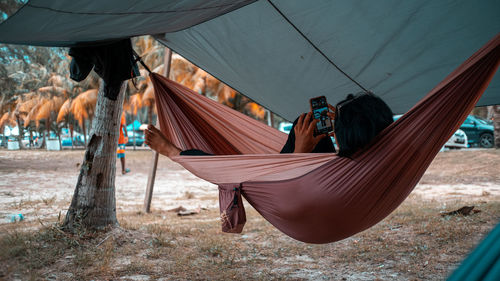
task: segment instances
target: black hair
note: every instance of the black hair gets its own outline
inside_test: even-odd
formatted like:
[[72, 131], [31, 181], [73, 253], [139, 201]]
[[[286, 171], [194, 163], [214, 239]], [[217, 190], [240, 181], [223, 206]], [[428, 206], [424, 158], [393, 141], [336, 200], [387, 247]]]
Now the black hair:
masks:
[[392, 111], [389, 107], [383, 100], [372, 93], [362, 93], [357, 95], [349, 94], [346, 99], [340, 102], [336, 106], [336, 113], [334, 127], [336, 141], [339, 147], [338, 155], [344, 157], [349, 157], [357, 151], [367, 145], [372, 139], [393, 122], [393, 115]]

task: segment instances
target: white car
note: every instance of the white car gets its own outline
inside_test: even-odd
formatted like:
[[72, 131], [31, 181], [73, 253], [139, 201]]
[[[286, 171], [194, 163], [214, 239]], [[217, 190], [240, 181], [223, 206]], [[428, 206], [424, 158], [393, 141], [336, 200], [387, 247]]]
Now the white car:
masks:
[[452, 136], [445, 144], [444, 146], [446, 147], [453, 148], [467, 148], [468, 146], [468, 140], [467, 136], [463, 130], [459, 129], [452, 135]]
[[287, 134], [289, 134], [293, 125], [292, 123], [288, 122], [281, 122], [279, 125], [279, 131], [283, 132]]

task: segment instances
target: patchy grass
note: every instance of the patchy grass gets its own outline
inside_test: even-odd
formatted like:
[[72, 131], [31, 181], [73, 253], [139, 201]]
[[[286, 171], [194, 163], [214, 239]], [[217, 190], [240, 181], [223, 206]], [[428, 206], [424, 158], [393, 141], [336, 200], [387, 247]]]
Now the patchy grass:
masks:
[[[470, 202], [448, 202], [446, 206], [436, 201], [424, 201], [413, 196], [390, 216], [372, 228], [342, 241], [323, 245], [315, 245], [298, 242], [282, 234], [262, 218], [252, 208], [248, 208], [248, 222], [242, 235], [223, 234], [220, 230], [218, 209], [209, 209], [196, 216], [180, 217], [171, 212], [157, 211], [151, 214], [132, 212], [119, 215], [121, 227], [105, 232], [70, 235], [62, 232], [55, 226], [44, 226], [37, 232], [22, 231], [23, 223], [13, 224], [17, 227], [3, 232], [0, 238], [0, 261], [4, 268], [0, 271], [1, 278], [31, 280], [51, 278], [66, 280], [105, 280], [122, 278], [129, 279], [154, 279], [164, 277], [168, 279], [193, 280], [231, 279], [242, 280], [293, 279], [332, 280], [443, 280], [495, 224], [500, 217], [500, 198]], [[464, 205], [474, 205], [482, 212], [469, 216], [440, 216], [442, 212], [458, 209]]]
[[[69, 205], [78, 173], [75, 163], [81, 163], [84, 151], [42, 152], [22, 151], [14, 152], [0, 150], [0, 208], [5, 215], [21, 213], [27, 218], [21, 222], [0, 224], [0, 280], [149, 280], [159, 279], [168, 280], [429, 280], [443, 280], [493, 227], [500, 220], [500, 197], [499, 188], [500, 150], [449, 151], [439, 154], [425, 174], [419, 185], [404, 203], [387, 218], [370, 229], [339, 242], [322, 245], [305, 244], [291, 239], [277, 230], [246, 203], [248, 223], [241, 235], [221, 233], [219, 219], [216, 188], [203, 183], [166, 158], [160, 158], [151, 215], [141, 212], [146, 181], [151, 157], [150, 151], [127, 151], [127, 163], [132, 169], [132, 173], [116, 178], [117, 213], [121, 227], [107, 232], [78, 232], [71, 234], [60, 232], [56, 226], [64, 217], [64, 211]], [[467, 205], [473, 205], [482, 212], [468, 216], [453, 216], [441, 217], [441, 213], [452, 211]], [[180, 217], [166, 210], [180, 206], [188, 208], [201, 207], [201, 213], [193, 216]]]

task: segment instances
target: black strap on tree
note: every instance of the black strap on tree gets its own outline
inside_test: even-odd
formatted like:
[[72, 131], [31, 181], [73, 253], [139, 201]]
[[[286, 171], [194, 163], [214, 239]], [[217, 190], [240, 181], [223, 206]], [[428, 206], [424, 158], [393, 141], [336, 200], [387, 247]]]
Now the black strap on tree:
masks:
[[90, 46], [72, 47], [69, 51], [69, 55], [73, 57], [70, 67], [71, 78], [78, 82], [84, 80], [93, 69], [103, 80], [105, 84], [104, 91], [104, 96], [115, 101], [119, 93], [122, 82], [140, 75], [136, 62], [134, 60], [132, 45], [130, 39], [124, 39], [104, 44]]
[[139, 56], [135, 50], [133, 50], [133, 53], [135, 57], [135, 62], [139, 62], [148, 72], [150, 75], [152, 72], [149, 68], [143, 61], [141, 57]]

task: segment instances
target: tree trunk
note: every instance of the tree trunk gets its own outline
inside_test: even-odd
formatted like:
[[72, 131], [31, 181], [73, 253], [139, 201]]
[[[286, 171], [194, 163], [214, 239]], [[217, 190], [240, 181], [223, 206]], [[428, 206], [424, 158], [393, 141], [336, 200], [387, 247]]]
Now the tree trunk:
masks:
[[109, 87], [101, 80], [97, 103], [89, 141], [86, 150], [83, 163], [81, 167], [80, 173], [72, 200], [63, 225], [64, 229], [69, 230], [74, 230], [80, 227], [87, 229], [102, 229], [108, 226], [114, 226], [118, 225], [116, 214], [115, 189], [116, 157], [117, 142], [125, 91], [127, 83], [122, 83], [119, 94], [116, 101], [104, 97], [104, 87]]
[[135, 124], [135, 116], [133, 116], [134, 118], [132, 123], [133, 135], [134, 140], [133, 141], [133, 149], [135, 152], [136, 148], [136, 139]]
[[[61, 136], [62, 126], [61, 129], [59, 129], [58, 126], [55, 131], [58, 138], [59, 145], [59, 149], [62, 151], [63, 150]], [[57, 123], [56, 125], [57, 127]]]
[[[46, 131], [47, 137], [50, 141], [50, 118], [47, 118], [46, 121]], [[47, 146], [47, 142], [46, 145]], [[47, 149], [47, 147], [45, 148]]]
[[18, 115], [16, 115], [16, 121], [17, 121], [19, 137], [18, 136], [19, 149], [23, 149], [24, 148], [23, 145], [22, 140], [24, 136], [24, 131], [22, 126], [21, 125], [20, 119]]
[[[71, 149], [74, 150], [74, 141], [73, 137], [74, 133], [74, 128], [73, 124], [69, 124], [69, 129], [71, 141]], [[70, 121], [73, 122], [75, 121]]]
[[82, 126], [82, 130], [84, 138], [84, 147], [86, 147], [87, 143], [86, 124], [85, 126], [86, 121], [87, 120], [83, 119]]
[[29, 138], [31, 139], [29, 139], [30, 149], [33, 149], [34, 147], [33, 137], [33, 133], [31, 129], [29, 131], [29, 136], [30, 134]]
[[43, 143], [41, 147], [40, 148], [46, 149], [47, 145], [47, 135], [42, 129], [43, 137]]
[[152, 123], [153, 119], [152, 121], [153, 117], [153, 108], [154, 104], [152, 102], [151, 104], [148, 108], [148, 124], [154, 124]]
[[494, 128], [494, 133], [495, 147], [496, 149], [500, 149], [500, 105], [495, 105], [493, 107]]

